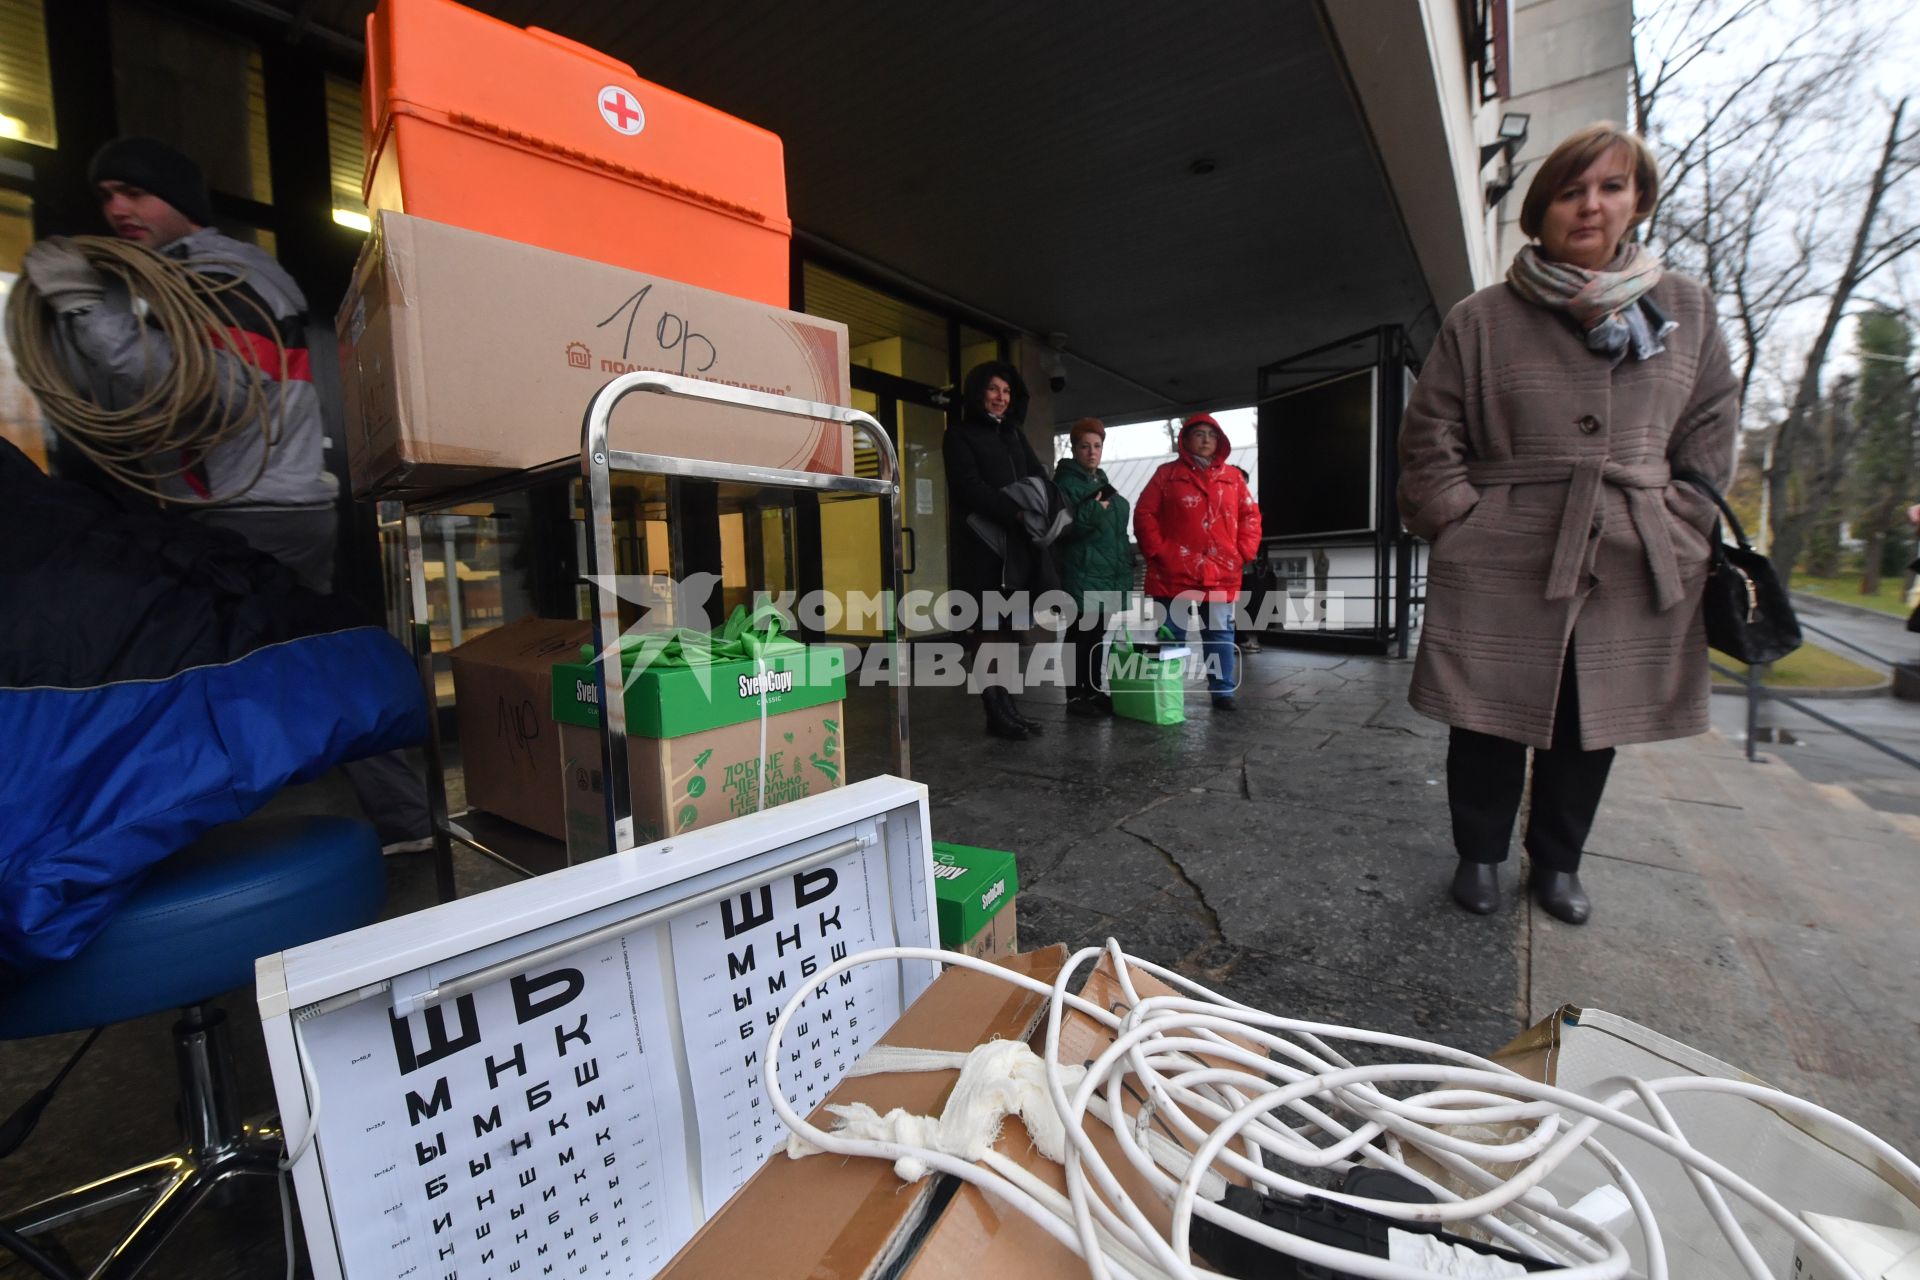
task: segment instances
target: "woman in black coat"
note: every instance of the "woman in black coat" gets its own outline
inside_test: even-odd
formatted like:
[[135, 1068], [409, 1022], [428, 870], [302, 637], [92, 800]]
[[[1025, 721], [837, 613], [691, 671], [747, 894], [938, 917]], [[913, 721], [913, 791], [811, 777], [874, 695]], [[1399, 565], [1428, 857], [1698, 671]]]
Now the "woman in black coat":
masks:
[[[1027, 539], [1020, 511], [1004, 489], [1029, 475], [1047, 479], [1048, 473], [1021, 429], [1030, 397], [1023, 380], [1011, 364], [995, 361], [976, 366], [965, 379], [961, 422], [946, 431], [943, 450], [949, 493], [949, 567], [952, 588], [984, 606], [987, 596], [1029, 589], [1029, 582], [1010, 582], [1006, 560], [968, 521], [978, 515], [1011, 539]], [[999, 685], [981, 690], [989, 735], [1019, 741], [1042, 734], [1041, 725], [1021, 714], [1008, 687]], [[974, 630], [976, 683], [988, 643], [1014, 645], [1012, 654], [1001, 651], [999, 660], [1018, 669], [1018, 628], [1003, 618], [989, 618], [985, 607]]]

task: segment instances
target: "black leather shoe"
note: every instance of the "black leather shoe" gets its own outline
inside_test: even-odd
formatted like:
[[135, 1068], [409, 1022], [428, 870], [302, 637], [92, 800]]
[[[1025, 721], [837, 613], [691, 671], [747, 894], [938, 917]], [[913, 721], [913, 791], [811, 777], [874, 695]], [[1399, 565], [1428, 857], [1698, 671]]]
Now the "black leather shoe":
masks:
[[981, 694], [986, 717], [986, 731], [990, 736], [1015, 741], [1025, 741], [1029, 736], [1027, 729], [1008, 714], [1010, 700], [1005, 691], [1000, 689], [988, 689]]
[[1451, 895], [1457, 904], [1471, 913], [1485, 915], [1497, 912], [1501, 903], [1497, 864], [1462, 859], [1458, 864], [1451, 886]]
[[1214, 695], [1212, 699], [1212, 706], [1215, 710], [1231, 712], [1237, 710], [1235, 699], [1230, 696]]
[[1579, 925], [1587, 922], [1591, 913], [1590, 901], [1584, 890], [1576, 873], [1559, 871], [1536, 871], [1531, 874], [1530, 883], [1536, 902], [1549, 914], [1568, 924]]

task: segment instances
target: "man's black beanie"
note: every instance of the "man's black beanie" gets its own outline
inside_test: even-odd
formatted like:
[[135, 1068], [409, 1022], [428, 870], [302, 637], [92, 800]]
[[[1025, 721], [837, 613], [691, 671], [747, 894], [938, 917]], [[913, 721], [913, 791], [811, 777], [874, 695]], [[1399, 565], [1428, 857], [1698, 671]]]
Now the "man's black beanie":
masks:
[[213, 224], [207, 181], [197, 163], [164, 142], [145, 137], [131, 136], [116, 139], [102, 146], [89, 161], [88, 180], [96, 189], [102, 181], [120, 181], [158, 196], [199, 227]]

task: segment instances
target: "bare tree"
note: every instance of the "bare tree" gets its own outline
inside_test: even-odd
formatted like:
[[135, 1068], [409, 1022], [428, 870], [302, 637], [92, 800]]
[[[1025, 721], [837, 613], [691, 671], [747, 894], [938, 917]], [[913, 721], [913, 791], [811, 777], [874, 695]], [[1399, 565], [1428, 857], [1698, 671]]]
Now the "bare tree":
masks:
[[[1750, 404], [1754, 380], [1781, 317], [1820, 294], [1825, 282], [1815, 275], [1839, 193], [1833, 165], [1822, 157], [1850, 97], [1847, 89], [1871, 58], [1875, 30], [1858, 19], [1856, 0], [1810, 0], [1791, 14], [1798, 22], [1783, 27], [1776, 6], [1734, 0], [1694, 0], [1650, 7], [1635, 24], [1634, 121], [1662, 158], [1661, 193], [1642, 232], [1673, 265], [1700, 277], [1719, 302], [1740, 377], [1742, 404]], [[1736, 62], [1740, 70], [1715, 82], [1706, 80], [1709, 64]], [[1745, 59], [1726, 55], [1731, 43], [1767, 48], [1766, 54]]]
[[[1690, 0], [1681, 4], [1651, 6], [1634, 22], [1633, 107], [1635, 129], [1658, 146], [1662, 160], [1661, 193], [1643, 229], [1650, 240], [1668, 240], [1667, 203], [1689, 190], [1696, 173], [1712, 156], [1763, 155], [1799, 138], [1838, 96], [1833, 91], [1855, 75], [1870, 54], [1875, 32], [1858, 18], [1858, 0], [1804, 0], [1794, 25], [1774, 32], [1779, 6], [1756, 0]], [[1732, 44], [1757, 42], [1771, 50], [1764, 56], [1740, 61], [1741, 70], [1724, 82], [1694, 83], [1709, 61], [1723, 62]]]
[[1753, 384], [1767, 345], [1784, 314], [1818, 294], [1813, 277], [1819, 215], [1827, 204], [1818, 198], [1793, 211], [1778, 194], [1788, 186], [1792, 153], [1781, 136], [1793, 127], [1785, 115], [1776, 117], [1759, 137], [1750, 157], [1723, 158], [1710, 146], [1704, 147], [1692, 174], [1694, 188], [1669, 201], [1667, 256], [1675, 266], [1694, 272], [1720, 303], [1739, 377], [1741, 404], [1751, 406]]
[[1775, 525], [1771, 554], [1783, 570], [1790, 571], [1800, 553], [1812, 508], [1794, 506], [1788, 501], [1796, 451], [1821, 400], [1821, 379], [1834, 338], [1863, 285], [1920, 245], [1920, 223], [1884, 217], [1890, 193], [1920, 165], [1920, 157], [1915, 154], [1916, 133], [1903, 131], [1908, 103], [1904, 98], [1892, 107], [1879, 159], [1868, 182], [1844, 264], [1826, 291], [1827, 305], [1821, 326], [1805, 352], [1793, 402], [1774, 442], [1773, 463], [1767, 478]]
[[1632, 85], [1635, 130], [1645, 135], [1649, 134], [1656, 107], [1668, 89], [1700, 59], [1709, 55], [1742, 21], [1765, 9], [1762, 0], [1742, 0], [1730, 5], [1717, 0], [1694, 0], [1689, 4], [1643, 10], [1634, 23], [1633, 37], [1636, 50], [1651, 48], [1651, 54], [1634, 58]]

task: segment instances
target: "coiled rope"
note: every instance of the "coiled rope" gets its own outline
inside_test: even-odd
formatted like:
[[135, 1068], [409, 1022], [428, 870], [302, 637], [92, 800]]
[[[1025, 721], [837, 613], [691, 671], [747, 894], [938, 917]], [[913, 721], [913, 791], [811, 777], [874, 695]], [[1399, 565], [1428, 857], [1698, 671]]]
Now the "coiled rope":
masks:
[[[209, 276], [136, 243], [116, 238], [83, 235], [68, 242], [105, 276], [121, 283], [146, 321], [141, 327], [141, 366], [153, 370], [145, 391], [124, 407], [108, 407], [95, 400], [83, 380], [77, 382], [65, 356], [71, 345], [57, 333], [58, 318], [24, 273], [14, 284], [6, 311], [6, 334], [20, 375], [60, 437], [128, 487], [170, 504], [220, 506], [245, 496], [264, 473], [281, 430], [283, 409], [269, 376], [233, 335], [246, 331], [239, 310], [266, 321], [257, 327], [274, 336], [275, 370], [284, 369], [286, 352], [273, 316], [251, 292], [240, 291], [247, 274], [236, 264], [232, 275]], [[161, 491], [156, 482], [185, 475], [208, 453], [257, 425], [261, 438], [260, 462], [244, 487], [216, 498], [196, 499]], [[165, 359], [156, 334], [172, 349]]]

